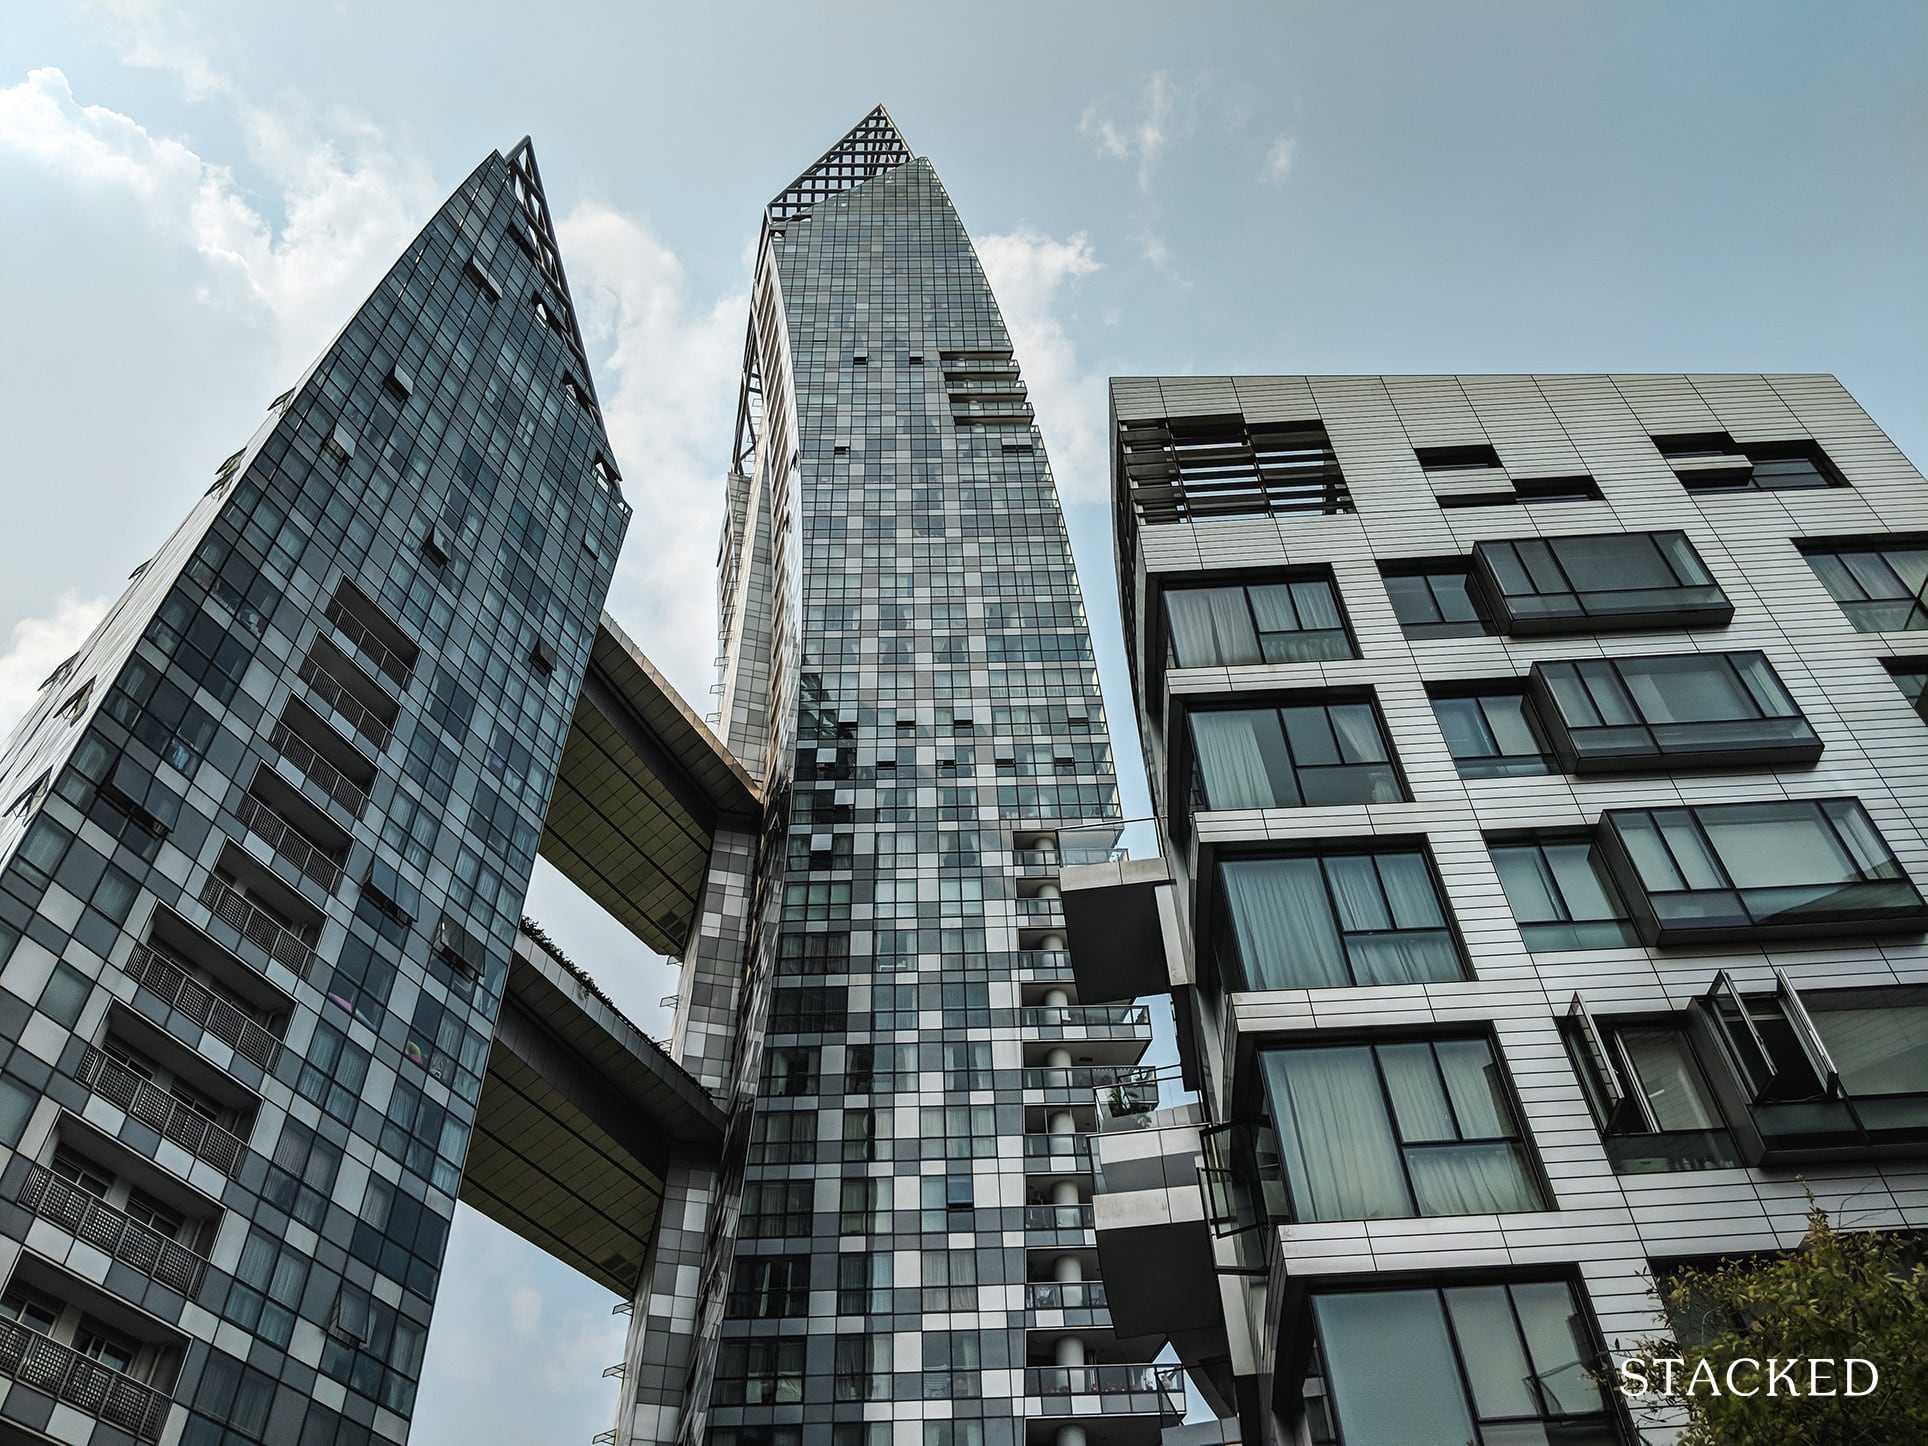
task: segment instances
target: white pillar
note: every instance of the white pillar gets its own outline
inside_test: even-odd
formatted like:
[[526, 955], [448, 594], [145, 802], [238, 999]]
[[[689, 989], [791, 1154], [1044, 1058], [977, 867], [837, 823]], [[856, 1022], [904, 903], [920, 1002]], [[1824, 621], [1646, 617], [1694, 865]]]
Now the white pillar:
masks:
[[1055, 1438], [1055, 1446], [1087, 1446], [1087, 1434], [1083, 1425], [1067, 1424], [1059, 1428]]
[[1054, 1363], [1061, 1367], [1082, 1367], [1087, 1359], [1083, 1340], [1076, 1336], [1063, 1336], [1056, 1341], [1054, 1349]]
[[1062, 988], [1052, 988], [1047, 991], [1043, 1002], [1048, 1007], [1064, 1007], [1070, 1003], [1068, 992]]
[[1059, 1282], [1082, 1282], [1084, 1278], [1082, 1274], [1082, 1262], [1079, 1256], [1071, 1253], [1057, 1258], [1053, 1266], [1054, 1279]]
[[1050, 1049], [1046, 1057], [1046, 1067], [1054, 1069], [1067, 1069], [1072, 1067], [1073, 1061], [1072, 1055], [1068, 1048], [1059, 1046]]

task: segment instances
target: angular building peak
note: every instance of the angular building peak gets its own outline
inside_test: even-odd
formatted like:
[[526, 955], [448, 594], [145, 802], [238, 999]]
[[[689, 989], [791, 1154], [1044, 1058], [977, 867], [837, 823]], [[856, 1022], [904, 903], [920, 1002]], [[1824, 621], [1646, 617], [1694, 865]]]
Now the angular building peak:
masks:
[[[593, 399], [595, 392], [581, 331], [577, 320], [531, 138], [526, 135], [509, 152], [506, 159], [511, 171], [513, 192], [523, 211], [522, 219], [511, 233], [535, 263], [552, 288], [559, 313], [552, 317], [546, 316], [581, 362], [580, 381]], [[605, 470], [616, 476], [613, 459], [605, 457]]]
[[766, 206], [766, 219], [778, 223], [815, 205], [822, 200], [882, 174], [913, 158], [913, 154], [884, 106], [879, 104]]

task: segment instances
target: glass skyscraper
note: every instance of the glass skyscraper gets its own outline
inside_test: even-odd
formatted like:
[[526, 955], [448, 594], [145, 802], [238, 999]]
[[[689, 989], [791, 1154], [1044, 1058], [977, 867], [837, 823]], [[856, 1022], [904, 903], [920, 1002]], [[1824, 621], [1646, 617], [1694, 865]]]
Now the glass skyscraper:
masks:
[[444, 205], [316, 363], [289, 389], [75, 655], [57, 668], [0, 759], [0, 1440], [353, 1446], [405, 1438], [447, 1234], [536, 847], [629, 509], [620, 492], [529, 145], [487, 158]]
[[1150, 1041], [1142, 1006], [1080, 1006], [1065, 957], [1057, 885], [1059, 826], [1118, 817], [1113, 767], [1084, 609], [1057, 496], [1011, 341], [967, 235], [929, 162], [915, 159], [881, 107], [768, 205], [759, 247], [721, 559], [723, 736], [771, 799], [762, 836], [718, 864], [678, 1006], [678, 1059], [737, 1105], [720, 1172], [689, 1170], [648, 1286], [638, 1300], [617, 1440], [820, 1446], [983, 1446], [1153, 1439], [1183, 1399], [1176, 1379], [1112, 1333], [1095, 1274], [1087, 1142], [1094, 1086], [1128, 1073]]

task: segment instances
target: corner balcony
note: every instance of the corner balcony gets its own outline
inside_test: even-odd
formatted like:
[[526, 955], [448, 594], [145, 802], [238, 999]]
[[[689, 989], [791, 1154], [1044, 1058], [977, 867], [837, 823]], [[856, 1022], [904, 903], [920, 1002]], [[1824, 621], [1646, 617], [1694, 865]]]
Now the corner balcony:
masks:
[[1183, 1369], [1174, 1365], [1134, 1364], [1104, 1364], [1073, 1366], [1026, 1366], [1024, 1374], [1026, 1444], [1054, 1442], [1059, 1428], [1067, 1424], [1102, 1424], [1098, 1439], [1119, 1446], [1154, 1446], [1165, 1426], [1181, 1422], [1188, 1407]]
[[1184, 982], [1171, 875], [1161, 853], [1156, 820], [1141, 819], [1059, 830], [1059, 849], [1066, 865], [1061, 874], [1062, 901], [1073, 974], [1081, 997], [1094, 1000], [1124, 1000], [1167, 992]]
[[1174, 1076], [1146, 1071], [1137, 1083], [1098, 1091], [1101, 1130], [1092, 1138], [1096, 1178], [1092, 1206], [1101, 1271], [1116, 1332], [1124, 1337], [1149, 1336], [1160, 1338], [1222, 1328], [1212, 1229], [1200, 1180], [1202, 1150], [1200, 1106], [1185, 1103], [1157, 1111], [1159, 1087], [1177, 1084]]

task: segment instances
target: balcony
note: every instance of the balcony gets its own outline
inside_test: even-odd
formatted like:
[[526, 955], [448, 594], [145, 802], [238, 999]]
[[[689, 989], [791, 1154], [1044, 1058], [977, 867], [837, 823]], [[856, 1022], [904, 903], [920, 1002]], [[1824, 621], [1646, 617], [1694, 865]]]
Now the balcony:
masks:
[[236, 1178], [247, 1151], [244, 1141], [155, 1084], [118, 1063], [98, 1048], [88, 1047], [77, 1075], [79, 1083], [230, 1177]]
[[281, 1041], [254, 1018], [244, 1007], [195, 980], [178, 963], [147, 944], [136, 945], [124, 969], [129, 976], [208, 1033], [228, 1044], [237, 1054], [271, 1073]]
[[284, 722], [277, 722], [270, 735], [270, 746], [332, 800], [359, 821], [369, 802], [368, 793], [348, 777]]
[[201, 1256], [143, 1224], [39, 1164], [32, 1166], [18, 1200], [25, 1209], [191, 1300], [197, 1295], [208, 1264]]
[[1081, 996], [1096, 1000], [1121, 1000], [1170, 992], [1183, 955], [1177, 943], [1177, 923], [1170, 872], [1162, 856], [1156, 820], [1144, 819], [1059, 830], [1059, 846], [1068, 866], [1062, 875], [1063, 905], [1073, 973]]
[[[1145, 1364], [1025, 1367], [1025, 1396], [1041, 1401], [1043, 1416], [1097, 1413], [1105, 1415], [1155, 1414], [1171, 1422], [1182, 1419], [1186, 1410], [1186, 1391], [1182, 1367]], [[1073, 1405], [1071, 1398], [1097, 1398], [1096, 1406]]]
[[1092, 1169], [1089, 1137], [1078, 1133], [1030, 1134], [1022, 1137], [1026, 1173], [1087, 1173]]
[[1108, 1305], [1103, 1281], [1027, 1282], [1025, 1286], [1025, 1309], [1035, 1311], [1089, 1311], [1104, 1310]]
[[339, 634], [346, 640], [385, 677], [399, 689], [406, 690], [412, 681], [413, 663], [384, 641], [374, 628], [357, 613], [341, 593], [326, 606], [325, 616]]
[[379, 752], [386, 748], [393, 734], [389, 722], [355, 696], [348, 686], [315, 657], [311, 656], [301, 663], [297, 675], [310, 691], [348, 724], [354, 732], [367, 741]]
[[1059, 897], [1021, 897], [1016, 900], [1016, 913], [1021, 925], [1027, 927], [1061, 927], [1063, 922], [1063, 904]]
[[271, 850], [302, 874], [331, 893], [340, 885], [342, 865], [325, 850], [308, 839], [288, 821], [251, 794], [243, 797], [236, 810], [237, 817], [243, 826], [267, 843]]
[[159, 1442], [171, 1402], [167, 1395], [15, 1321], [0, 1317], [0, 1373], [44, 1393], [143, 1441]]
[[211, 875], [201, 891], [200, 901], [215, 917], [236, 930], [243, 938], [261, 948], [270, 958], [286, 967], [299, 978], [306, 978], [317, 960], [313, 950], [292, 931], [233, 887]]
[[1019, 1010], [1021, 1027], [1028, 1029], [1077, 1030], [1098, 1034], [1134, 1033], [1149, 1030], [1149, 1007], [1141, 1004], [1070, 1004], [1025, 1006]]
[[1089, 1203], [1056, 1205], [1027, 1205], [1023, 1207], [1023, 1229], [1028, 1232], [1086, 1232], [1093, 1228], [1093, 1208]]
[[1169, 1336], [1190, 1331], [1215, 1329], [1221, 1318], [1216, 1283], [1217, 1262], [1198, 1172], [1202, 1147], [1197, 1105], [1130, 1117], [1137, 1128], [1104, 1131], [1095, 1137], [1096, 1179], [1093, 1202], [1097, 1246], [1115, 1330], [1122, 1336]]

